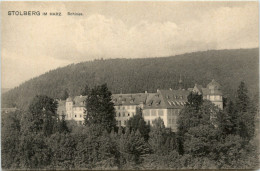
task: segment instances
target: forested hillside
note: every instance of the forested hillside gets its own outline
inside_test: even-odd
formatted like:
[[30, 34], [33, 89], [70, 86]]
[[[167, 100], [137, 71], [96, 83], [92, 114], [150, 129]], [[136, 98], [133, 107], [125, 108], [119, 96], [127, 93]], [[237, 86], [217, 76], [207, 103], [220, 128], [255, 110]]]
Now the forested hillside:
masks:
[[34, 96], [39, 94], [48, 96], [54, 98], [61, 98], [66, 89], [72, 97], [81, 93], [86, 84], [91, 88], [95, 85], [105, 83], [107, 84], [112, 93], [118, 93], [121, 91], [124, 93], [132, 93], [148, 91], [153, 93], [156, 89], [169, 88], [176, 88], [181, 73], [185, 88], [193, 87], [195, 83], [201, 84], [205, 87], [213, 78], [223, 86], [223, 91], [226, 96], [232, 97], [241, 80], [244, 81], [248, 86], [251, 98], [257, 98], [258, 90], [258, 69], [259, 65], [258, 58], [259, 49], [253, 49], [219, 50], [213, 50], [201, 52], [197, 52], [168, 57], [137, 59], [119, 59], [97, 60], [70, 65], [50, 71], [36, 78], [34, 78], [3, 94], [2, 101], [2, 106], [16, 106], [20, 108], [26, 108]]

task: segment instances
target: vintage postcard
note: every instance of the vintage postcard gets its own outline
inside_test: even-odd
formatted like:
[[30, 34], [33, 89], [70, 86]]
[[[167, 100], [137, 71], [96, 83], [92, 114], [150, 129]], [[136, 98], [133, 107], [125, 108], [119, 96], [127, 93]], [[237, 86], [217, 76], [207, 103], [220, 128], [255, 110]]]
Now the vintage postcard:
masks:
[[210, 169], [259, 169], [259, 9], [259, 1], [93, 1], [62, 2], [5, 1], [1, 3], [1, 168], [5, 170], [117, 170], [153, 170]]

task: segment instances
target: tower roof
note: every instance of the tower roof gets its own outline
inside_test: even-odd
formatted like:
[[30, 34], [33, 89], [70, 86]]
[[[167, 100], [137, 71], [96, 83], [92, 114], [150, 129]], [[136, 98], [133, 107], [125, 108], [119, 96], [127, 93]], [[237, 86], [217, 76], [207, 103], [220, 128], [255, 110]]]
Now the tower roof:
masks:
[[66, 102], [72, 102], [72, 98], [70, 97], [69, 96], [66, 100]]
[[212, 86], [219, 88], [221, 87], [221, 85], [213, 79], [207, 86], [208, 89], [211, 85]]

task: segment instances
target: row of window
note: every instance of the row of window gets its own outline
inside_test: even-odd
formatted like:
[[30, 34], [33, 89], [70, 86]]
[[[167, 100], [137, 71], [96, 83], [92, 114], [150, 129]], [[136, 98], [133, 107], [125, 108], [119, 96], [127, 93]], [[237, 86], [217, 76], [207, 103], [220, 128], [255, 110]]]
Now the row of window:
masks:
[[76, 111], [84, 111], [84, 108], [82, 107], [78, 108], [80, 107], [77, 107], [73, 109]]
[[[79, 118], [82, 118], [84, 116], [80, 115], [79, 116]], [[76, 114], [75, 113], [75, 117], [76, 119], [78, 115]]]
[[136, 115], [135, 114], [133, 111], [131, 116], [130, 113], [124, 113], [126, 112], [119, 113], [121, 112], [117, 112], [116, 115], [118, 117], [128, 117]]
[[168, 119], [168, 124], [176, 124], [176, 120], [177, 122], [176, 118], [171, 118], [173, 119]]
[[124, 121], [118, 120], [120, 121], [116, 121], [116, 124], [119, 126], [126, 126], [127, 122], [125, 119]]
[[180, 113], [181, 109], [170, 109], [172, 110], [168, 110], [168, 116], [172, 116], [170, 115], [174, 116]]
[[135, 106], [115, 106], [115, 109], [119, 109], [117, 110], [124, 109], [135, 109], [137, 107]]
[[222, 96], [218, 95], [208, 95], [205, 97], [209, 100], [222, 100]]
[[153, 109], [155, 110], [144, 110], [144, 116], [158, 116], [156, 115], [160, 116], [164, 116], [164, 111], [160, 109], [159, 110]]

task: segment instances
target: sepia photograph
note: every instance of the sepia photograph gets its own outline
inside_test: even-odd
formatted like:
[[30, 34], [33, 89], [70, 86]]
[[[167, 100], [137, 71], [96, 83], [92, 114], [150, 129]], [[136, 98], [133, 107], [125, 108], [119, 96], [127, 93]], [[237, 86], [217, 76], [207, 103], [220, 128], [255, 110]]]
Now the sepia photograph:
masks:
[[239, 169], [255, 170], [260, 169], [259, 98], [259, 1], [74, 1], [1, 1], [1, 8], [1, 156], [1, 170], [8, 170], [207, 170], [212, 169], [216, 170]]

